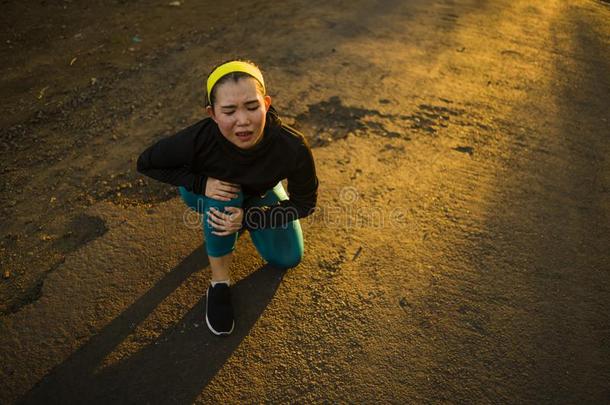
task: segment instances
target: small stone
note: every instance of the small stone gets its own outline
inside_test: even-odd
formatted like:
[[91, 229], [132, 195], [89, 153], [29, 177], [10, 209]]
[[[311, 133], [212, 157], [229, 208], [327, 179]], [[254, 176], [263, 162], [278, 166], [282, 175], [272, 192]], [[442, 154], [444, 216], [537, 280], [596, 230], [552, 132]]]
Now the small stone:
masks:
[[3, 278], [6, 279], [10, 278], [10, 274], [11, 275], [9, 270], [4, 270], [3, 274]]

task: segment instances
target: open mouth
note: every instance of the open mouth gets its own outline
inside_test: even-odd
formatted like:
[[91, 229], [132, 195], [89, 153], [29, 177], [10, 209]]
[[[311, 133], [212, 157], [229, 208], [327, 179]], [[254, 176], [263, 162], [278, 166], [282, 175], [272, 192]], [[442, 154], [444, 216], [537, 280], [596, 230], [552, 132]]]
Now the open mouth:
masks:
[[235, 134], [238, 138], [239, 139], [243, 141], [247, 141], [251, 139], [253, 135], [253, 132], [251, 131], [242, 131], [240, 132], [236, 132]]

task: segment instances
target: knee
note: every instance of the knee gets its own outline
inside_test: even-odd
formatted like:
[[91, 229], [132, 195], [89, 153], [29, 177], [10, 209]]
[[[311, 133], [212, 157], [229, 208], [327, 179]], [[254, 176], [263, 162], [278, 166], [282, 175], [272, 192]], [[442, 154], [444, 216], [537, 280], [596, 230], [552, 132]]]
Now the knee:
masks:
[[243, 207], [243, 195], [240, 190], [237, 197], [228, 201], [222, 201], [207, 197], [206, 197], [206, 207], [213, 207], [222, 211], [226, 207]]
[[302, 261], [303, 255], [303, 249], [295, 249], [280, 256], [274, 257], [267, 261], [272, 265], [281, 268], [287, 269], [295, 267]]
[[208, 197], [204, 197], [205, 199], [202, 207], [201, 208], [200, 213], [204, 214], [204, 225], [208, 226], [207, 225], [207, 221], [209, 216], [210, 208], [213, 208], [223, 213], [227, 207], [237, 207], [241, 208], [243, 204], [243, 196], [240, 192], [237, 198], [232, 199], [228, 201], [222, 201], [214, 199]]

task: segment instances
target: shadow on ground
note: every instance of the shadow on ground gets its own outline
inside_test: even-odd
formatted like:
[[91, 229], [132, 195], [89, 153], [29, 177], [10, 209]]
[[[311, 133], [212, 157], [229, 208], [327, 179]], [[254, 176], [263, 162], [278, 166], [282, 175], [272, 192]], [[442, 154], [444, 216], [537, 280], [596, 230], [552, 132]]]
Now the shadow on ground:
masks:
[[230, 337], [219, 338], [209, 332], [202, 318], [204, 307], [205, 296], [173, 327], [163, 333], [157, 340], [121, 362], [100, 370], [96, 370], [104, 359], [130, 334], [136, 326], [147, 318], [161, 302], [183, 283], [190, 275], [208, 265], [205, 248], [199, 247], [145, 294], [65, 361], [55, 368], [21, 399], [21, 403], [154, 403], [162, 399], [169, 402], [192, 403], [222, 366], [248, 333], [272, 298], [283, 276], [283, 271], [267, 265], [262, 267], [232, 287], [234, 308], [237, 315], [234, 333]]

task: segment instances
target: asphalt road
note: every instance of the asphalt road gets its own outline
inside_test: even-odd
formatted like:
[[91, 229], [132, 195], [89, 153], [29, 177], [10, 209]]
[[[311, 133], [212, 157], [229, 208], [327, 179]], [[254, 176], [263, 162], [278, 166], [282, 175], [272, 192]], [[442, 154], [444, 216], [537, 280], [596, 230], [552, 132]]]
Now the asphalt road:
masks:
[[[589, 0], [531, 2], [502, 0], [234, 2], [224, 5], [190, 1], [4, 2], [1, 19], [0, 186], [0, 403], [207, 403], [211, 402], [500, 403], [606, 403], [610, 397], [610, 61], [610, 8], [606, 2]], [[319, 212], [303, 221], [307, 255], [297, 268], [284, 272], [265, 266], [246, 235], [240, 239], [233, 274], [237, 324], [235, 334], [225, 339], [213, 337], [205, 327], [203, 308], [209, 275], [198, 218], [190, 215], [172, 187], [143, 178], [135, 172], [135, 158], [149, 144], [203, 118], [202, 84], [212, 65], [235, 56], [252, 59], [262, 67], [274, 104], [284, 119], [302, 130], [312, 145], [320, 179]]]

